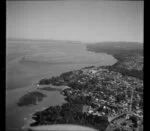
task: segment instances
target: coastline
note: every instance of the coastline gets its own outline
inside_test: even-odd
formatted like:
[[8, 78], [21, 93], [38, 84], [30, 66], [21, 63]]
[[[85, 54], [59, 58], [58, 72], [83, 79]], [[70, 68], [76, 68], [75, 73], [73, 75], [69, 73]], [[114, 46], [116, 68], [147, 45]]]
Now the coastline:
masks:
[[[13, 91], [11, 92], [16, 92], [14, 94], [17, 92], [22, 92], [24, 94], [29, 92], [35, 90], [41, 91], [48, 94], [50, 93], [51, 95], [50, 91], [42, 90], [37, 89], [37, 87], [35, 87], [35, 83], [41, 79], [43, 77], [40, 77], [36, 78], [36, 80], [34, 80], [33, 79], [32, 84], [29, 84], [31, 85], [26, 87], [28, 88], [24, 87], [25, 88], [27, 89], [16, 89]], [[37, 106], [31, 108], [35, 108], [35, 110], [31, 110], [33, 111], [32, 114], [33, 114], [38, 111], [37, 110], [36, 111], [37, 107], [40, 107], [39, 110], [40, 108], [40, 111], [44, 109], [42, 107], [44, 107], [46, 108], [50, 106], [51, 105], [49, 105], [45, 104], [45, 101], [47, 100], [42, 100], [44, 101], [40, 102], [38, 106]], [[115, 59], [116, 59], [113, 55], [106, 53], [104, 53], [110, 55]], [[111, 64], [111, 66], [117, 63], [119, 61], [117, 61], [113, 64]], [[52, 75], [53, 76], [59, 76], [59, 74], [61, 74], [62, 73], [58, 73], [58, 75]], [[87, 66], [82, 67], [85, 68], [87, 67], [87, 68], [91, 65]], [[22, 95], [20, 93], [16, 93], [20, 96]], [[74, 70], [76, 70], [83, 69], [81, 68], [77, 69]], [[32, 116], [30, 116], [30, 117], [33, 121]], [[67, 72], [65, 71], [61, 72], [63, 73]], [[48, 74], [46, 76], [48, 79]], [[50, 100], [52, 97], [49, 97]], [[13, 95], [16, 97], [18, 96]], [[29, 123], [29, 125], [31, 121], [29, 120], [30, 121]], [[94, 67], [96, 67], [95, 64]], [[46, 105], [47, 107], [44, 106]], [[109, 64], [108, 66], [110, 66]], [[27, 119], [26, 121], [28, 121]], [[47, 99], [48, 101], [48, 98]]]
[[[36, 111], [36, 109], [38, 109], [42, 110], [44, 106], [46, 108], [50, 106], [60, 105], [60, 104], [65, 102], [64, 97], [63, 95], [59, 93], [61, 91], [55, 91], [49, 92], [51, 91], [41, 90], [37, 89], [35, 84], [42, 78], [52, 76], [57, 76], [64, 72], [66, 72], [72, 70], [77, 70], [86, 67], [87, 65], [87, 64], [84, 64], [84, 66], [80, 64], [78, 65], [70, 65], [68, 68], [68, 66], [62, 69], [60, 69], [55, 73], [56, 72], [52, 72], [52, 74], [48, 73], [45, 73], [46, 75], [39, 76], [34, 79], [33, 78], [28, 86], [24, 86], [20, 88], [18, 88], [10, 89], [6, 90], [6, 110], [7, 114], [6, 118], [7, 124], [9, 128], [7, 129], [15, 129], [15, 128], [17, 129], [25, 125], [30, 123], [33, 119], [32, 120], [32, 116], [27, 116], [32, 113], [34, 114]], [[27, 93], [34, 91], [39, 91], [44, 93], [47, 94], [48, 97], [43, 99], [43, 101], [42, 101], [37, 105], [29, 107], [18, 107], [16, 103], [17, 103], [20, 98]], [[107, 61], [105, 62], [109, 64], [110, 62], [114, 62], [115, 59], [113, 59], [108, 62]], [[18, 119], [14, 116], [19, 115]], [[20, 56], [19, 58], [16, 59], [18, 60], [20, 60]], [[15, 60], [14, 59], [16, 65], [16, 60], [15, 58]], [[88, 65], [89, 66], [91, 66], [92, 65]], [[59, 67], [60, 66], [56, 67], [59, 68]], [[29, 118], [29, 123], [28, 121]], [[57, 95], [57, 99], [56, 97]], [[10, 98], [11, 96], [11, 100]], [[22, 126], [19, 126], [20, 125]]]
[[65, 89], [70, 88], [70, 87], [62, 85], [63, 86], [56, 86], [51, 84], [47, 85], [40, 85], [37, 83], [35, 84], [37, 89], [42, 90], [47, 90], [44, 88], [47, 88], [59, 90], [61, 91]]
[[[119, 59], [117, 62], [112, 65], [107, 66], [107, 69], [108, 68], [115, 67], [113, 66], [120, 62]], [[98, 66], [99, 68], [104, 67], [105, 69], [106, 66]], [[89, 68], [88, 65], [87, 67], [83, 67], [85, 68]], [[92, 66], [95, 68], [97, 66]], [[113, 54], [112, 56], [115, 58]], [[62, 74], [63, 74], [63, 73], [62, 72]], [[64, 72], [64, 74], [65, 74], [65, 73]], [[56, 77], [57, 77], [57, 76], [56, 75]], [[59, 76], [58, 75], [58, 77], [59, 77]], [[38, 84], [38, 86], [39, 86], [39, 85]]]
[[[42, 111], [43, 110], [43, 107], [39, 108], [41, 109], [37, 109], [31, 113], [30, 112], [30, 117], [26, 120], [26, 124], [23, 126], [22, 127], [23, 130], [29, 129], [31, 127], [30, 124], [34, 122], [35, 122], [32, 118], [33, 114], [35, 114], [35, 112], [40, 111]], [[39, 81], [41, 78], [45, 78], [45, 76], [41, 77], [38, 78], [40, 79], [33, 80], [31, 85], [34, 86], [36, 86], [36, 90], [47, 92], [48, 92], [50, 91], [40, 89], [38, 85], [37, 87]], [[59, 92], [64, 90], [64, 89], [71, 88], [67, 86], [63, 86], [63, 85], [61, 86], [56, 86], [51, 84], [51, 86], [50, 84], [51, 88], [55, 89], [59, 89], [56, 91], [60, 91]], [[112, 55], [111, 54], [103, 53], [110, 56], [112, 56], [115, 60], [116, 61], [112, 63], [114, 64], [109, 64], [105, 66], [111, 66], [115, 64], [115, 62], [116, 64], [118, 60]], [[83, 68], [87, 68], [91, 66], [94, 66], [95, 67], [100, 65], [88, 65], [90, 66], [85, 66], [81, 68], [77, 69], [76, 70], [82, 69]], [[42, 101], [39, 103], [41, 104], [44, 102]], [[45, 107], [44, 108], [48, 108], [49, 106]], [[102, 65], [100, 66], [104, 66], [106, 65]], [[65, 88], [62, 89], [62, 87], [63, 87]], [[65, 95], [60, 94], [63, 96]], [[35, 89], [35, 87], [32, 88]], [[64, 73], [66, 72], [61, 72]], [[91, 129], [93, 129], [92, 127]], [[48, 86], [49, 88], [49, 85]]]
[[[12, 90], [8, 90], [6, 93], [6, 99], [9, 95], [9, 99], [11, 95], [12, 97], [12, 98], [7, 100], [7, 98], [6, 101], [7, 105], [6, 105], [7, 117], [8, 120], [7, 124], [15, 122], [13, 120], [13, 119], [14, 116], [12, 115], [18, 113], [19, 117], [23, 116], [21, 121], [19, 118], [15, 120], [17, 122], [21, 124], [19, 125], [26, 126], [27, 126], [34, 121], [32, 118], [32, 116], [35, 112], [39, 110], [40, 111], [44, 109], [44, 107], [46, 108], [51, 105], [56, 105], [58, 105], [65, 101], [63, 100], [64, 96], [59, 93], [61, 91], [57, 91], [49, 92], [51, 91], [40, 90], [36, 88], [35, 83], [38, 80], [34, 80], [29, 86], [26, 86], [22, 88], [17, 88]], [[21, 97], [26, 94], [34, 91], [39, 91], [45, 94], [47, 94], [47, 97], [42, 100], [38, 105], [26, 107], [27, 106], [21, 107], [20, 107], [16, 104]], [[14, 125], [14, 129], [17, 129], [22, 130], [20, 129], [21, 127], [17, 124]], [[54, 97], [55, 96], [62, 97], [59, 99], [55, 99], [55, 102], [52, 101]], [[51, 103], [50, 105], [48, 104]], [[60, 100], [62, 101], [59, 101]], [[56, 104], [55, 103], [56, 101]], [[8, 129], [9, 131], [9, 128]]]

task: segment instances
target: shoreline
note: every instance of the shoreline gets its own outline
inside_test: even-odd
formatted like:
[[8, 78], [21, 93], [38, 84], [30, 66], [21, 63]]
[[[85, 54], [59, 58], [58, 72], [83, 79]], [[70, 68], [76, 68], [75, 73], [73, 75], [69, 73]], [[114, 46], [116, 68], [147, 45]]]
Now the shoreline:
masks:
[[[42, 92], [48, 92], [47, 95], [49, 92], [44, 90], [39, 90], [39, 89], [37, 89], [37, 87], [35, 87], [36, 85], [35, 85], [37, 81], [41, 79], [41, 77], [39, 77], [39, 79], [38, 78], [35, 80], [32, 81], [31, 84], [28, 86], [27, 87], [33, 86], [32, 87], [30, 91], [30, 87], [29, 90], [28, 89], [25, 89], [25, 91], [30, 92], [33, 89], [33, 90], [42, 91]], [[111, 54], [105, 53], [112, 56], [113, 58], [115, 58], [117, 61], [114, 64], [108, 65], [109, 67], [115, 64], [119, 61]], [[32, 114], [33, 114], [38, 111], [35, 110], [35, 111], [34, 110]], [[45, 103], [43, 101], [40, 102], [42, 106], [42, 103]], [[90, 66], [86, 66], [82, 68], [85, 68]], [[65, 73], [66, 71], [64, 71], [62, 73]], [[18, 88], [17, 89], [15, 89], [15, 91], [18, 90]], [[45, 107], [45, 108], [48, 108], [49, 106]], [[81, 68], [75, 70], [78, 70], [81, 69]], [[60, 74], [58, 73], [58, 77], [61, 73]], [[44, 108], [41, 108], [41, 110]], [[55, 76], [54, 74], [53, 76]], [[24, 88], [26, 88], [26, 86]], [[18, 91], [19, 92], [20, 90]], [[33, 120], [32, 118], [31, 119]], [[71, 71], [73, 71], [71, 70]], [[31, 116], [32, 117], [32, 115]], [[103, 66], [103, 65], [102, 65]], [[104, 65], [105, 66], [105, 65]], [[95, 66], [94, 66], [95, 67]], [[57, 75], [56, 76], [57, 76]], [[54, 88], [55, 89], [55, 88]], [[22, 89], [21, 89], [22, 90]], [[24, 90], [24, 89], [23, 90]], [[24, 91], [23, 91], [24, 92]], [[26, 92], [25, 93], [26, 93]], [[30, 123], [29, 124], [30, 124]]]
[[[34, 79], [34, 82], [31, 83], [35, 85], [37, 90], [43, 90], [41, 89], [45, 87], [44, 86], [48, 87], [51, 86], [50, 88], [57, 89], [59, 88], [61, 91], [68, 88], [72, 88], [71, 87], [65, 86], [65, 87], [65, 88], [62, 89], [62, 87], [64, 87], [63, 85], [61, 86], [57, 86], [50, 84], [51, 85], [39, 85], [39, 80], [35, 81]], [[32, 112], [30, 119], [28, 123], [29, 124], [24, 125], [27, 126], [28, 128], [32, 127], [30, 125], [34, 120], [33, 121], [32, 117], [35, 112], [37, 112], [37, 110], [34, 112]], [[116, 61], [115, 63], [107, 65], [105, 66], [111, 66], [117, 63], [118, 61], [113, 55], [106, 53], [104, 53], [104, 54], [112, 56]], [[90, 65], [85, 67], [80, 68], [80, 69], [85, 68], [91, 67], [92, 66], [96, 67], [97, 66], [99, 67], [99, 65]], [[42, 111], [44, 109], [42, 108], [40, 109], [38, 109], [38, 111]], [[44, 76], [41, 78], [46, 78]], [[63, 72], [60, 74], [64, 73], [66, 72]], [[49, 107], [44, 107], [46, 108], [50, 107], [48, 106]], [[106, 65], [101, 65], [104, 66]], [[78, 70], [79, 70], [79, 69], [75, 69]]]
[[69, 88], [71, 87], [62, 85], [60, 86], [56, 86], [51, 84], [47, 85], [40, 85], [37, 83], [35, 84], [37, 89], [42, 90], [46, 90], [43, 88], [47, 88], [59, 90], [61, 91], [65, 89]]
[[[65, 97], [59, 92], [61, 91], [55, 91], [53, 92], [44, 90], [40, 90], [36, 88], [34, 81], [32, 84], [26, 87], [12, 90], [9, 90], [7, 93], [8, 96], [13, 96], [13, 98], [12, 97], [11, 101], [7, 102], [6, 108], [9, 112], [7, 113], [8, 117], [7, 119], [13, 118], [10, 118], [15, 116], [10, 114], [17, 112], [21, 115], [23, 116], [21, 122], [22, 123], [21, 126], [19, 124], [16, 128], [16, 125], [12, 126], [17, 129], [22, 130], [21, 128], [24, 126], [29, 126], [34, 120], [33, 121], [32, 117], [35, 112], [44, 110], [44, 108], [46, 108], [53, 105], [54, 103], [55, 102], [51, 102], [49, 101], [52, 101], [52, 97], [56, 95], [61, 98]], [[21, 97], [28, 93], [32, 92], [34, 91], [38, 91], [43, 93], [47, 95], [46, 99], [45, 97], [42, 101], [40, 101], [38, 105], [28, 106], [26, 106], [20, 107], [16, 104]], [[58, 102], [58, 106], [59, 105], [65, 100], [61, 99], [61, 101], [57, 100], [55, 100], [56, 102], [56, 106]], [[18, 120], [18, 122], [20, 121], [19, 117], [17, 121], [16, 119], [16, 123]], [[52, 103], [52, 105], [50, 104], [49, 106], [49, 102], [51, 103]], [[60, 96], [58, 96], [58, 94], [61, 94], [59, 95]], [[8, 124], [9, 126], [9, 121]], [[11, 119], [10, 121], [12, 121]], [[19, 95], [16, 95], [17, 94]], [[15, 99], [14, 97], [15, 96]], [[8, 129], [9, 131], [9, 128]], [[11, 128], [10, 129], [11, 131]]]
[[[114, 67], [114, 65], [118, 64], [120, 62], [119, 58], [118, 61], [112, 65], [106, 66], [98, 66], [99, 68], [104, 67], [105, 69], [105, 67], [109, 68]], [[66, 72], [63, 73], [58, 76], [56, 76], [56, 78], [59, 77], [58, 78], [63, 74], [68, 73]], [[85, 68], [89, 68], [91, 66], [86, 66], [88, 67], [83, 67]], [[53, 83], [49, 83], [51, 84], [45, 84], [48, 86]], [[116, 59], [113, 54], [112, 56]], [[97, 66], [92, 66], [95, 68]], [[136, 75], [135, 78], [138, 78], [139, 79]], [[38, 86], [41, 86], [39, 84], [38, 82]], [[126, 76], [131, 76], [129, 75], [128, 75]], [[133, 53], [132, 55], [134, 55]], [[82, 67], [81, 69], [83, 69]], [[72, 72], [71, 70], [70, 72]], [[47, 79], [46, 77], [45, 79]], [[72, 88], [71, 86], [70, 88]], [[80, 69], [79, 68], [79, 70], [80, 70]], [[118, 70], [118, 72], [119, 72], [119, 71]], [[121, 72], [121, 74], [122, 74], [122, 73]], [[51, 78], [50, 77], [50, 79], [51, 79]], [[62, 85], [63, 85], [63, 84], [62, 83]], [[44, 86], [45, 86], [45, 85], [44, 84]]]

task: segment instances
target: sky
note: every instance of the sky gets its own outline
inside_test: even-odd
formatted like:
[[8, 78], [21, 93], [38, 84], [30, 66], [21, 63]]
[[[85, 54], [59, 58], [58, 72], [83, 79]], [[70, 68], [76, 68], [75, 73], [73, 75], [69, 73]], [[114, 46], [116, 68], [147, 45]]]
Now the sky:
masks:
[[64, 40], [68, 40], [88, 42], [113, 41], [126, 41], [143, 42], [143, 1], [99, 1], [95, 0], [91, 1], [62, 1], [7, 1], [6, 10], [6, 38], [33, 39], [43, 39]]

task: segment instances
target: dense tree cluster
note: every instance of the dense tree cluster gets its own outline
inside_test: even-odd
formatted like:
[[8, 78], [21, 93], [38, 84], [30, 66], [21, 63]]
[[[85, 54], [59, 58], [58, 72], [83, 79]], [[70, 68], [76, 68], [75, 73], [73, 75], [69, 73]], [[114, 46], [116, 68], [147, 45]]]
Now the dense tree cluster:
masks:
[[129, 76], [136, 77], [142, 80], [143, 80], [143, 69], [142, 71], [134, 70], [135, 69], [131, 70], [128, 70], [124, 68], [119, 68], [114, 65], [115, 66], [110, 66], [109, 69], [116, 72], [119, 72], [124, 75]]
[[88, 114], [82, 112], [82, 105], [80, 104], [76, 104], [66, 103], [61, 106], [52, 106], [43, 111], [37, 112], [34, 114], [33, 119], [37, 121], [36, 122], [31, 124], [31, 126], [42, 125], [49, 124], [53, 124], [57, 123], [62, 124], [74, 124], [83, 125], [96, 128], [97, 129], [101, 131], [104, 131], [106, 128], [108, 124], [107, 118], [105, 117], [101, 117], [95, 116]]

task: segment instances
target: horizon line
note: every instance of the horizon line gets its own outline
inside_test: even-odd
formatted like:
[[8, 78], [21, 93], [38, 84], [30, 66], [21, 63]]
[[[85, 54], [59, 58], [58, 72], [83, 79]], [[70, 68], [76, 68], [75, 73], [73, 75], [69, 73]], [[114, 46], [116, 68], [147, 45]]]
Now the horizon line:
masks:
[[28, 40], [35, 41], [67, 41], [74, 42], [87, 43], [94, 43], [92, 44], [97, 43], [110, 42], [121, 42], [130, 43], [128, 42], [133, 43], [138, 43], [143, 44], [144, 42], [135, 41], [131, 41], [119, 40], [115, 40], [109, 41], [111, 40], [105, 40], [93, 42], [84, 41], [80, 40], [63, 40], [59, 39], [61, 40], [57, 39], [46, 39], [38, 38], [40, 39], [32, 38], [6, 38], [6, 42], [8, 40], [26, 40], [30, 41]]

